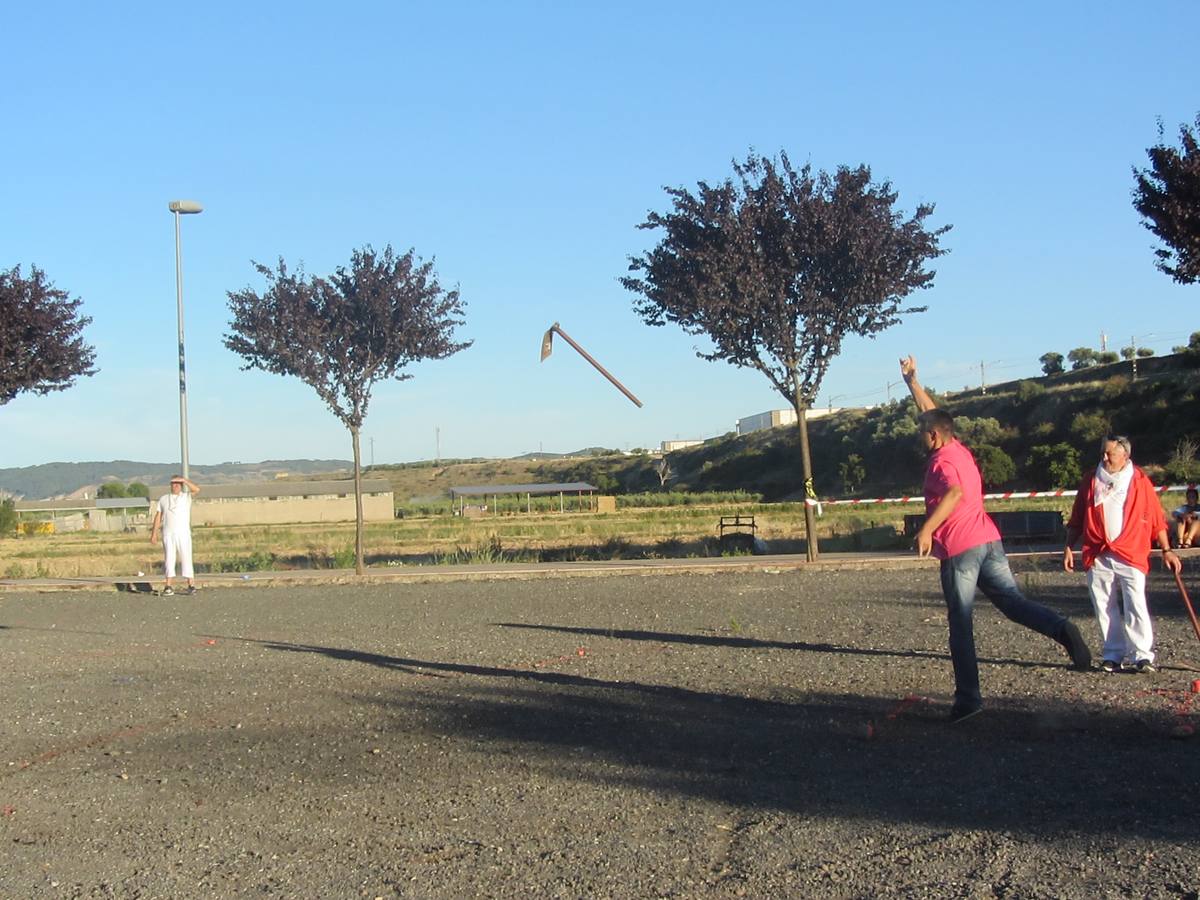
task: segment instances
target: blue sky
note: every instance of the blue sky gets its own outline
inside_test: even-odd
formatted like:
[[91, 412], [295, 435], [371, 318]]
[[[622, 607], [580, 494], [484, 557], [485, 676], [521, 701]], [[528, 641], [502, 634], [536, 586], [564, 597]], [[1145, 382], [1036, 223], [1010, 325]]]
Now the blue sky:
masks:
[[[182, 220], [191, 463], [350, 455], [349, 435], [305, 384], [241, 369], [221, 340], [228, 329], [227, 291], [263, 286], [250, 262], [283, 259], [325, 275], [365, 244], [415, 250], [463, 293], [470, 350], [410, 369], [412, 380], [376, 386], [363, 435], [367, 463], [569, 450], [594, 445], [628, 448], [729, 432], [737, 418], [785, 405], [761, 375], [695, 357], [695, 337], [642, 324], [617, 279], [655, 237], [636, 228], [648, 210], [667, 207], [663, 186], [722, 180], [750, 148], [827, 169], [864, 163], [898, 190], [901, 210], [935, 202], [933, 225], [951, 224], [933, 288], [913, 298], [930, 309], [873, 340], [849, 338], [823, 384], [819, 404], [862, 405], [885, 400], [901, 354], [916, 353], [926, 383], [944, 391], [988, 381], [1038, 374], [1040, 354], [1131, 339], [1164, 353], [1200, 327], [1200, 288], [1179, 286], [1153, 268], [1153, 239], [1130, 206], [1131, 166], [1142, 166], [1161, 117], [1171, 139], [1200, 109], [1194, 52], [1200, 9], [1193, 1], [1156, 4], [1152, 15], [1120, 3], [727, 4], [692, 3], [205, 3], [193, 11], [148, 4], [47, 4], [9, 9], [1, 65], [6, 133], [0, 147], [0, 267], [39, 265], [56, 285], [83, 300], [100, 372], [61, 394], [21, 397], [0, 408], [0, 467], [117, 458], [167, 462], [179, 457], [172, 198], [198, 199], [206, 211]], [[539, 365], [539, 338], [555, 320], [646, 403], [639, 410], [562, 343]]]

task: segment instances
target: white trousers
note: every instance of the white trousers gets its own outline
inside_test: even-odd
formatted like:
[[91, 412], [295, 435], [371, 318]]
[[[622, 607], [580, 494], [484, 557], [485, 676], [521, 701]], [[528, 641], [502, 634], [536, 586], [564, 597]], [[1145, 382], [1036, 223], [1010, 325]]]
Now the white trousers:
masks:
[[1145, 593], [1146, 576], [1140, 570], [1121, 561], [1107, 552], [1096, 559], [1087, 574], [1087, 584], [1103, 641], [1103, 658], [1118, 662], [1154, 661], [1155, 656], [1152, 648], [1154, 639], [1153, 628]]
[[186, 531], [179, 533], [164, 531], [162, 535], [165, 559], [165, 577], [170, 578], [175, 577], [176, 559], [179, 563], [180, 576], [187, 579], [194, 579], [192, 556], [192, 544], [190, 532]]

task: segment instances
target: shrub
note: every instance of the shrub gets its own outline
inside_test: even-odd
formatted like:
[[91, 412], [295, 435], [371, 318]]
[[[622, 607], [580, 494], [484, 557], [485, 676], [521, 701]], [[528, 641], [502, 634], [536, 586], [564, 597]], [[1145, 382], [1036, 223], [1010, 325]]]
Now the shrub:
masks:
[[17, 518], [17, 514], [15, 508], [15, 503], [11, 498], [7, 498], [0, 502], [0, 538], [12, 536], [16, 532]]
[[[1106, 400], [1112, 400], [1118, 398], [1127, 390], [1130, 383], [1129, 377], [1122, 375], [1115, 375], [1106, 380], [1102, 387], [1102, 397]], [[1096, 437], [1101, 437], [1104, 435], [1099, 435]]]
[[1164, 477], [1173, 484], [1186, 483], [1195, 483], [1200, 480], [1200, 463], [1197, 459], [1197, 452], [1200, 448], [1196, 440], [1184, 438], [1177, 443], [1168, 461], [1163, 467]]
[[1019, 404], [1028, 404], [1036, 400], [1045, 394], [1046, 390], [1044, 386], [1036, 382], [1028, 380], [1022, 380], [1017, 384], [1016, 397]]
[[1103, 413], [1096, 412], [1092, 413], [1077, 413], [1072, 420], [1070, 428], [1071, 434], [1083, 442], [1097, 442], [1111, 431], [1111, 422]]
[[1081, 476], [1079, 453], [1074, 447], [1065, 442], [1051, 445], [1038, 445], [1031, 448], [1026, 465], [1027, 476], [1038, 489], [1071, 488], [1078, 484]]

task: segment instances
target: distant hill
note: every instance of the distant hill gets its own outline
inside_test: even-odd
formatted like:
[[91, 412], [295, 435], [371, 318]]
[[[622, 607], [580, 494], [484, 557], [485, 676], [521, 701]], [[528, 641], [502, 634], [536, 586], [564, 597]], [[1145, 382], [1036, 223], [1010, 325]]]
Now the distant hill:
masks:
[[[0, 494], [31, 500], [67, 497], [85, 492], [92, 493], [98, 485], [108, 481], [132, 482], [137, 481], [147, 484], [163, 484], [179, 471], [179, 463], [155, 463], [124, 460], [114, 460], [105, 462], [51, 463], [27, 467], [0, 469]], [[295, 459], [291, 460], [269, 460], [256, 463], [227, 462], [216, 465], [190, 465], [190, 476], [198, 483], [225, 483], [243, 481], [270, 480], [284, 474], [306, 475], [348, 472], [353, 468], [350, 460]]]

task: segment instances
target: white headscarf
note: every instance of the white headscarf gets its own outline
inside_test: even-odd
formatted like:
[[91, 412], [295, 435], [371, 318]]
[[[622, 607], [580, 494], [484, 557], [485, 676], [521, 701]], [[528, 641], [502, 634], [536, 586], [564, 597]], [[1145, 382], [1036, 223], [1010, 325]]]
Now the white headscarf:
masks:
[[1134, 468], [1131, 460], [1127, 460], [1126, 465], [1117, 473], [1109, 473], [1102, 464], [1097, 466], [1093, 487], [1093, 505], [1103, 504], [1103, 515], [1107, 540], [1112, 541], [1118, 538], [1123, 528], [1123, 509], [1132, 479]]

